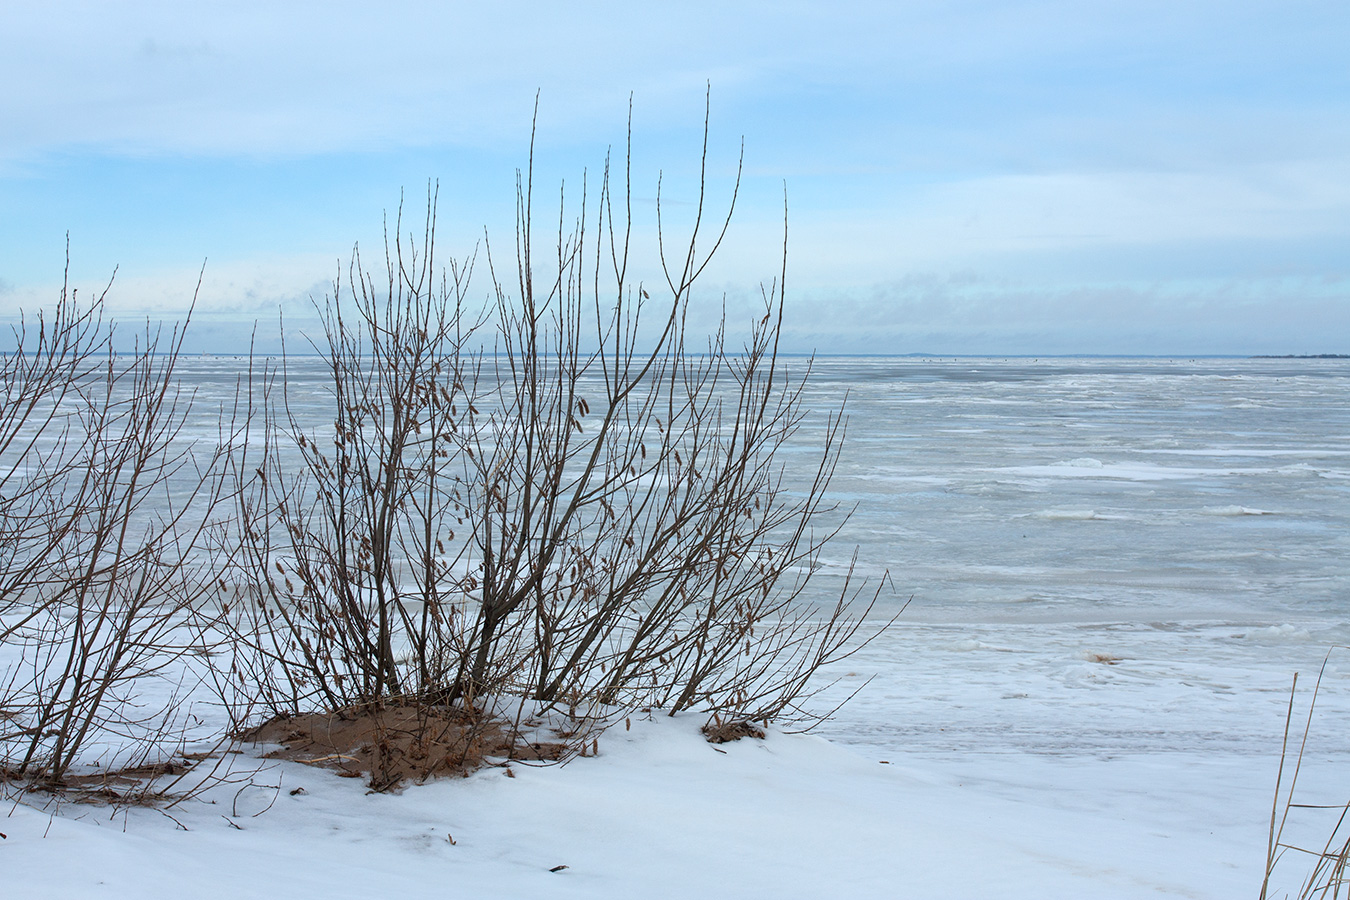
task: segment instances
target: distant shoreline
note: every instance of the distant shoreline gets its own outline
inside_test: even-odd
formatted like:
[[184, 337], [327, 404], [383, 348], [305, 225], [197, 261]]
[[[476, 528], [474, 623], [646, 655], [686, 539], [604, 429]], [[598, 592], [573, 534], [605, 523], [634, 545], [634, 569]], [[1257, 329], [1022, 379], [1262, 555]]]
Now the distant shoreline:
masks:
[[[1145, 360], [1153, 361], [1184, 360], [1289, 360], [1350, 359], [1350, 354], [1325, 353], [1320, 354], [1086, 354], [947, 354], [921, 352], [899, 353], [870, 353], [779, 351], [779, 358], [806, 359], [865, 359], [948, 360]], [[183, 357], [232, 358], [247, 358], [248, 351], [230, 352], [226, 351], [216, 352], [202, 350], [183, 353]], [[323, 354], [296, 352], [287, 354], [291, 359], [323, 358]], [[279, 358], [281, 353], [260, 353], [261, 358]]]

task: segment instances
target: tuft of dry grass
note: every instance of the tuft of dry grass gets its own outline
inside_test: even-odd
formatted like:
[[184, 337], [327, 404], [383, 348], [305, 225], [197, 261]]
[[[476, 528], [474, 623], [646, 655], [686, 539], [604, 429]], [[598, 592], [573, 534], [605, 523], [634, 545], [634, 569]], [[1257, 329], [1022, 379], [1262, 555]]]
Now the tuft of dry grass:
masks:
[[554, 741], [531, 741], [505, 720], [457, 707], [431, 707], [413, 704], [368, 704], [332, 712], [275, 718], [244, 733], [243, 740], [280, 746], [264, 755], [270, 759], [284, 759], [333, 770], [346, 777], [367, 776], [370, 788], [379, 791], [393, 790], [408, 781], [421, 782], [433, 777], [466, 776], [494, 757], [526, 762], [556, 762], [568, 755], [568, 745]]
[[735, 741], [746, 738], [764, 739], [765, 731], [754, 723], [746, 721], [736, 721], [718, 725], [710, 723], [701, 729], [709, 743], [718, 744]]
[[[1294, 676], [1291, 688], [1269, 829], [1267, 860], [1260, 895], [1261, 900], [1268, 899], [1273, 874], [1288, 852], [1307, 861], [1310, 867], [1298, 894], [1299, 900], [1325, 900], [1350, 896], [1350, 828], [1346, 827], [1350, 812], [1350, 802], [1338, 804], [1295, 802], [1295, 793], [1305, 757], [1318, 696], [1331, 654], [1342, 647], [1332, 647], [1324, 660], [1314, 686], [1297, 751], [1292, 760], [1292, 770], [1287, 780], [1285, 774], [1291, 759], [1290, 737], [1294, 722], [1298, 675]], [[1285, 838], [1286, 830], [1291, 823], [1291, 816], [1306, 817], [1314, 812], [1335, 817], [1320, 848], [1293, 843]]]

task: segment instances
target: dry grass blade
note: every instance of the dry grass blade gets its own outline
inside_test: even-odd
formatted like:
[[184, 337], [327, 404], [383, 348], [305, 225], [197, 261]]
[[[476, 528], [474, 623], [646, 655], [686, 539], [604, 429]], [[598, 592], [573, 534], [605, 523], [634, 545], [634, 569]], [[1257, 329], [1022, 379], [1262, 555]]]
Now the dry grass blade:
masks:
[[[1289, 780], [1285, 780], [1298, 679], [1295, 674], [1291, 688], [1269, 830], [1267, 859], [1260, 895], [1261, 900], [1266, 900], [1271, 889], [1272, 876], [1289, 853], [1300, 859], [1311, 859], [1308, 873], [1298, 893], [1300, 900], [1309, 900], [1350, 896], [1350, 875], [1347, 871], [1347, 863], [1350, 859], [1350, 830], [1346, 826], [1350, 811], [1350, 803], [1340, 804], [1295, 803], [1294, 796], [1304, 761], [1318, 697], [1333, 652], [1347, 648], [1333, 647], [1328, 652], [1319, 671], [1310, 699], [1302, 736]], [[1295, 810], [1339, 810], [1339, 816], [1328, 830], [1324, 845], [1319, 849], [1312, 849], [1286, 841], [1285, 834]]]

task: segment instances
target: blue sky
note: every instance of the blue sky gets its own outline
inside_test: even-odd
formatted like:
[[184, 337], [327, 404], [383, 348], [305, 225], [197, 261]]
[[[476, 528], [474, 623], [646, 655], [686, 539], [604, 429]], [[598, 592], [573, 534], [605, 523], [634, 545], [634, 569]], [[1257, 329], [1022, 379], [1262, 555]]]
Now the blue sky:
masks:
[[635, 212], [640, 237], [650, 239], [658, 173], [675, 219], [694, 194], [707, 84], [711, 86], [710, 185], [725, 199], [743, 139], [746, 173], [728, 245], [700, 291], [710, 307], [748, 316], [759, 282], [778, 273], [784, 183], [790, 204], [788, 348], [832, 352], [1240, 354], [1350, 352], [1350, 7], [1345, 2], [1132, 2], [420, 4], [9, 3], [0, 17], [0, 316], [39, 309], [56, 295], [70, 233], [73, 282], [91, 290], [119, 266], [111, 304], [121, 317], [172, 316], [184, 309], [206, 261], [193, 341], [206, 349], [235, 349], [256, 318], [301, 317], [357, 241], [372, 251], [403, 190], [414, 208], [439, 180], [441, 253], [467, 254], [486, 229], [498, 249], [511, 247], [514, 173], [525, 163], [535, 94], [540, 92], [536, 184], [551, 200], [564, 180], [574, 198], [585, 170], [593, 185], [609, 147], [622, 147], [630, 93], [633, 97]]

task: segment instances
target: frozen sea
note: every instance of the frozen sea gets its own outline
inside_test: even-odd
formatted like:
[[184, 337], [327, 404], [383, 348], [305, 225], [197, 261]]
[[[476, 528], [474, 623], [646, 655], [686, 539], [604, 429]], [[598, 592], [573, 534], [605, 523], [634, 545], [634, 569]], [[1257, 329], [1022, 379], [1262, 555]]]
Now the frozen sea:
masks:
[[[1201, 359], [914, 359], [818, 360], [812, 391], [825, 404], [848, 392], [849, 432], [834, 489], [856, 509], [839, 546], [858, 545], [860, 566], [873, 575], [888, 569], [900, 599], [914, 598], [894, 628], [836, 671], [839, 692], [872, 679], [819, 733], [864, 753], [903, 760], [946, 784], [1021, 803], [1024, 817], [1083, 816], [1075, 828], [1107, 839], [1100, 852], [1120, 870], [1140, 874], [1194, 869], [1237, 874], [1262, 855], [1292, 677], [1301, 673], [1299, 707], [1330, 652], [1298, 799], [1314, 804], [1350, 801], [1350, 651], [1332, 648], [1350, 643], [1350, 360]], [[1308, 818], [1307, 840], [1325, 839], [1327, 822]]]
[[[854, 359], [817, 360], [812, 390], [821, 405], [848, 393], [849, 431], [834, 491], [856, 509], [838, 544], [859, 547], [859, 565], [870, 575], [888, 569], [898, 595], [914, 598], [893, 632], [853, 662], [859, 674], [883, 673], [828, 730], [844, 740], [873, 742], [933, 753], [999, 749], [1096, 756], [1174, 750], [1268, 753], [1272, 709], [1280, 708], [1295, 670], [1312, 677], [1331, 646], [1350, 642], [1350, 360], [960, 359]], [[1350, 661], [1333, 656], [1325, 689], [1343, 692]], [[1344, 720], [1326, 719], [1323, 728], [1345, 734]]]
[[[815, 596], [827, 602], [856, 547], [860, 574], [892, 581], [878, 605], [882, 618], [910, 601], [896, 626], [839, 670], [839, 692], [874, 679], [822, 732], [837, 741], [942, 758], [959, 751], [1098, 757], [1173, 751], [1270, 755], [1295, 671], [1310, 679], [1332, 646], [1350, 641], [1350, 359], [973, 358], [791, 357], [782, 360], [791, 374], [813, 366], [805, 397], [811, 414], [782, 457], [790, 470], [813, 471], [827, 413], [844, 405], [849, 427], [831, 494], [853, 513], [816, 573]], [[183, 380], [197, 387], [205, 437], [214, 427], [213, 409], [232, 392], [241, 362], [227, 356], [183, 360]], [[322, 425], [323, 373], [319, 359], [291, 360], [292, 409]], [[1350, 656], [1333, 656], [1324, 687], [1329, 696], [1350, 691]], [[1344, 735], [1350, 721], [1327, 702], [1320, 732]]]

